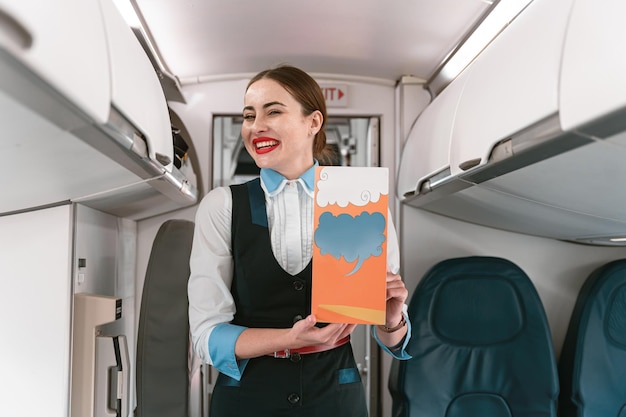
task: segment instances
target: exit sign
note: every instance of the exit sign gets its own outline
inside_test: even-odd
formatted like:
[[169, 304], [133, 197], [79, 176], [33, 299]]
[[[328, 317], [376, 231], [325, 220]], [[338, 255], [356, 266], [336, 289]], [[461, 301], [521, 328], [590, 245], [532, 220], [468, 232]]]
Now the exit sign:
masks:
[[320, 84], [326, 103], [327, 107], [348, 107], [348, 86], [345, 84]]

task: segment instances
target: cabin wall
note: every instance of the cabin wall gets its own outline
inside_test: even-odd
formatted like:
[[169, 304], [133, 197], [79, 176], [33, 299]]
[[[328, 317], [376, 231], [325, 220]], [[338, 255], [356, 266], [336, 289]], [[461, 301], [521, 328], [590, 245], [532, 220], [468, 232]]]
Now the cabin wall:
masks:
[[0, 307], [0, 333], [2, 337], [2, 381], [0, 395], [3, 416], [38, 416], [67, 417], [69, 410], [70, 386], [71, 319], [71, 300], [72, 286], [71, 273], [73, 214], [71, 205], [60, 206], [0, 217], [0, 293], [3, 297]]
[[[120, 298], [122, 302], [122, 317], [116, 324], [116, 328], [121, 334], [125, 335], [128, 346], [131, 366], [128, 371], [131, 384], [129, 392], [129, 400], [132, 405], [135, 401], [135, 377], [136, 337], [137, 331], [136, 320], [138, 309], [135, 305], [135, 276], [136, 234], [137, 227], [135, 221], [122, 218], [78, 204], [75, 208], [75, 220], [73, 268], [73, 279], [74, 293], [85, 293]], [[84, 259], [85, 267], [79, 267], [79, 259]]]
[[534, 284], [543, 303], [551, 330], [556, 355], [559, 356], [576, 298], [582, 285], [593, 270], [606, 263], [617, 259], [626, 258], [626, 248], [591, 246], [576, 244], [504, 231], [464, 222], [449, 218], [406, 205], [402, 205], [401, 212], [403, 227], [400, 234], [402, 261], [402, 274], [411, 296], [417, 284], [428, 270], [437, 263], [445, 259], [468, 256], [493, 256], [505, 258], [517, 264], [529, 277]]

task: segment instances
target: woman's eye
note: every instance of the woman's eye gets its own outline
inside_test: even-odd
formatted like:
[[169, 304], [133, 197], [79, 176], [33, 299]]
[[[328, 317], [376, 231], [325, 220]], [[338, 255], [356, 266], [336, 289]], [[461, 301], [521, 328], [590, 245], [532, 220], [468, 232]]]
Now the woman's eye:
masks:
[[250, 114], [245, 114], [244, 116], [243, 114], [243, 119], [246, 120], [252, 120], [254, 119], [254, 115]]
[[268, 115], [274, 115], [281, 114], [281, 111], [277, 110], [270, 110], [268, 113]]

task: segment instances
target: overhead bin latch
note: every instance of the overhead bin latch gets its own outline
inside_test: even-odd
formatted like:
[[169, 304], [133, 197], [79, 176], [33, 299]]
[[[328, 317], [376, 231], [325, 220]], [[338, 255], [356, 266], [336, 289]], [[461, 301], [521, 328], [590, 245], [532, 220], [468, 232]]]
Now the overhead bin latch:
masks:
[[493, 162], [496, 162], [510, 157], [514, 154], [513, 150], [513, 146], [512, 139], [510, 138], [500, 142], [494, 146], [490, 155], [489, 160]]
[[157, 152], [156, 154], [155, 152], [155, 156], [157, 160], [161, 165], [166, 166], [172, 163], [172, 161], [170, 157], [168, 156]]
[[475, 158], [459, 163], [459, 168], [464, 171], [466, 171], [479, 165], [481, 161], [481, 158]]

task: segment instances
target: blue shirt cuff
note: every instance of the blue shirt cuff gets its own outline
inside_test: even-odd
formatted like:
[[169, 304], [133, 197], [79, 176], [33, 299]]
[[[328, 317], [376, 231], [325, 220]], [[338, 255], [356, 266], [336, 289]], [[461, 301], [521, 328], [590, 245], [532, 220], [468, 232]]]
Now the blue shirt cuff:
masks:
[[411, 323], [407, 315], [403, 313], [407, 324], [407, 332], [404, 338], [401, 349], [396, 350], [392, 351], [385, 345], [379, 340], [376, 330], [376, 326], [371, 326], [371, 331], [372, 335], [378, 344], [382, 349], [393, 357], [399, 360], [407, 360], [413, 358], [406, 350], [411, 337]]
[[239, 381], [248, 362], [248, 359], [242, 360], [237, 360], [235, 354], [235, 344], [238, 337], [247, 328], [227, 323], [223, 323], [216, 326], [211, 333], [208, 343], [208, 348], [213, 366], [220, 372], [238, 381]]

